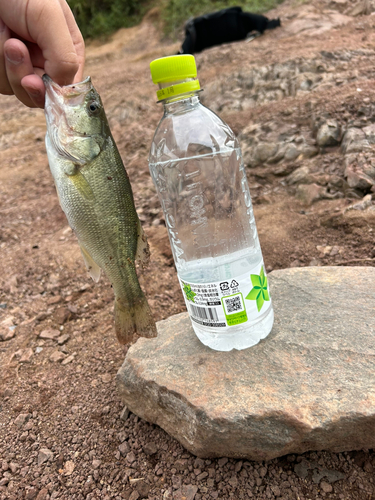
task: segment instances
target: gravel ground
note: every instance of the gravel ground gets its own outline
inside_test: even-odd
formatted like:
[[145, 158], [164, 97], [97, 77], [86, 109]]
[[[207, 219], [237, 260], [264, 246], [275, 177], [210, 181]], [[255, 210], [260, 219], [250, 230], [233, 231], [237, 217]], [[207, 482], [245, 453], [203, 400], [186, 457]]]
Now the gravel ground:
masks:
[[[156, 426], [149, 424], [123, 409], [118, 400], [114, 380], [115, 369], [109, 371], [106, 359], [110, 356], [116, 362], [116, 353], [109, 349], [111, 334], [105, 334], [102, 346], [96, 345], [96, 359], [78, 366], [72, 362], [64, 366], [52, 377], [48, 370], [36, 382], [24, 381], [18, 392], [25, 400], [30, 401], [29, 391], [39, 395], [34, 404], [20, 404], [7, 411], [8, 423], [1, 433], [7, 448], [2, 453], [0, 498], [9, 500], [21, 498], [32, 499], [132, 499], [146, 498], [150, 500], [169, 499], [207, 500], [220, 498], [248, 499], [316, 499], [320, 498], [363, 499], [374, 498], [373, 472], [375, 465], [375, 455], [367, 451], [340, 453], [311, 452], [300, 456], [292, 455], [260, 463], [225, 458], [206, 460], [195, 457], [185, 451], [177, 442]], [[3, 393], [3, 406], [8, 409], [12, 388]], [[18, 374], [22, 378], [22, 367]], [[87, 391], [79, 390], [83, 385]]]

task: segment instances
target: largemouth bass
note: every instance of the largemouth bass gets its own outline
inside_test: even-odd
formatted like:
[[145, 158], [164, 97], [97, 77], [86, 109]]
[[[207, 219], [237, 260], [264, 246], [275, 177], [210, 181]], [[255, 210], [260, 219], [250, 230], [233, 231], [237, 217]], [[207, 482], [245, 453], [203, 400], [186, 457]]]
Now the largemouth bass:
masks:
[[77, 236], [85, 263], [94, 281], [98, 282], [101, 269], [106, 273], [113, 286], [115, 297], [115, 326], [117, 337], [120, 343], [124, 344], [132, 340], [135, 333], [145, 337], [156, 337], [156, 328], [149, 305], [139, 284], [134, 261], [145, 263], [149, 256], [148, 244], [135, 209], [132, 191], [128, 176], [111, 133], [100, 96], [92, 85], [90, 77], [80, 83], [61, 87], [45, 74], [43, 78], [46, 89], [45, 113], [47, 125], [46, 146], [49, 163], [59, 197], [60, 204], [67, 217], [69, 224]]

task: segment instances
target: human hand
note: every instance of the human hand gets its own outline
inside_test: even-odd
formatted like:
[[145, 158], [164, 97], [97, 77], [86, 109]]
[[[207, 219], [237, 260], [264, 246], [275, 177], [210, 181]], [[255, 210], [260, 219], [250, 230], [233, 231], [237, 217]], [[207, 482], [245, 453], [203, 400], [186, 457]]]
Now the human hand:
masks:
[[21, 102], [30, 107], [44, 107], [45, 89], [41, 76], [46, 72], [58, 85], [66, 85], [78, 82], [83, 80], [84, 56], [84, 41], [73, 15], [65, 0], [0, 0], [0, 94], [15, 95]]

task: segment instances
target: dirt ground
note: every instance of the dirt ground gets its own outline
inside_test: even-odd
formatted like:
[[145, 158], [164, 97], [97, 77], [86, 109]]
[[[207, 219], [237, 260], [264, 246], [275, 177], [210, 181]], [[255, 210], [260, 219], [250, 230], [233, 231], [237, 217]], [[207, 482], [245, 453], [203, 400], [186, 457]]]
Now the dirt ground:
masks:
[[[131, 414], [126, 418], [115, 387], [115, 376], [128, 349], [118, 345], [113, 329], [113, 293], [105, 276], [95, 285], [86, 272], [76, 241], [59, 206], [44, 147], [45, 125], [43, 111], [23, 108], [13, 97], [0, 97], [0, 322], [7, 339], [0, 342], [0, 499], [8, 499], [177, 499], [181, 500], [236, 499], [375, 499], [375, 454], [372, 449], [339, 453], [313, 452], [260, 463], [229, 459], [200, 460], [190, 454], [158, 427], [150, 424]], [[320, 118], [337, 120], [344, 128], [375, 123], [374, 99], [375, 19], [370, 2], [356, 5], [348, 0], [303, 3], [285, 2], [267, 16], [280, 17], [283, 26], [254, 40], [213, 48], [196, 56], [204, 103], [219, 113], [235, 131], [249, 156], [248, 178], [267, 272], [281, 268], [312, 265], [375, 265], [374, 232], [375, 228], [374, 189], [348, 188], [344, 172], [345, 157], [339, 147], [319, 148], [309, 159], [302, 156], [276, 164], [251, 164], [252, 133], [263, 143], [272, 131], [282, 131], [297, 144], [305, 130], [313, 147]], [[157, 321], [185, 310], [175, 271], [160, 205], [148, 171], [147, 156], [152, 136], [162, 112], [147, 68], [151, 59], [176, 53], [180, 43], [160, 39], [157, 8], [137, 27], [120, 31], [106, 45], [96, 42], [88, 46], [86, 74], [90, 74], [103, 100], [109, 121], [133, 187], [136, 207], [149, 239], [152, 254], [150, 267], [139, 278]], [[289, 88], [313, 61], [317, 69], [313, 75], [288, 92], [266, 75], [277, 70], [278, 83], [286, 70]], [[293, 182], [288, 175], [306, 165], [315, 177], [314, 183]], [[256, 98], [250, 84], [242, 84], [248, 72], [261, 79]], [[306, 186], [324, 187], [324, 195], [306, 197]], [[369, 200], [364, 210], [350, 209], [366, 195]], [[372, 145], [363, 154], [371, 169]], [[353, 8], [360, 8], [366, 15], [354, 16]], [[335, 174], [336, 188], [329, 187]]]

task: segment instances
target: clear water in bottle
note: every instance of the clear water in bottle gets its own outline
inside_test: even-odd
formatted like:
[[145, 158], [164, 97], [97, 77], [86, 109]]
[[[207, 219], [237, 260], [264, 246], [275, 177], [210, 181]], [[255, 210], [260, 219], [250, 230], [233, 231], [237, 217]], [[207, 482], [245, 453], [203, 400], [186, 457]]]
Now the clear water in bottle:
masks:
[[273, 326], [273, 309], [253, 212], [250, 194], [239, 144], [231, 129], [213, 112], [201, 104], [197, 91], [185, 95], [164, 100], [164, 115], [155, 133], [151, 148], [149, 160], [150, 171], [162, 205], [178, 276], [194, 331], [202, 343], [216, 350], [225, 351], [250, 347], [268, 335]]

